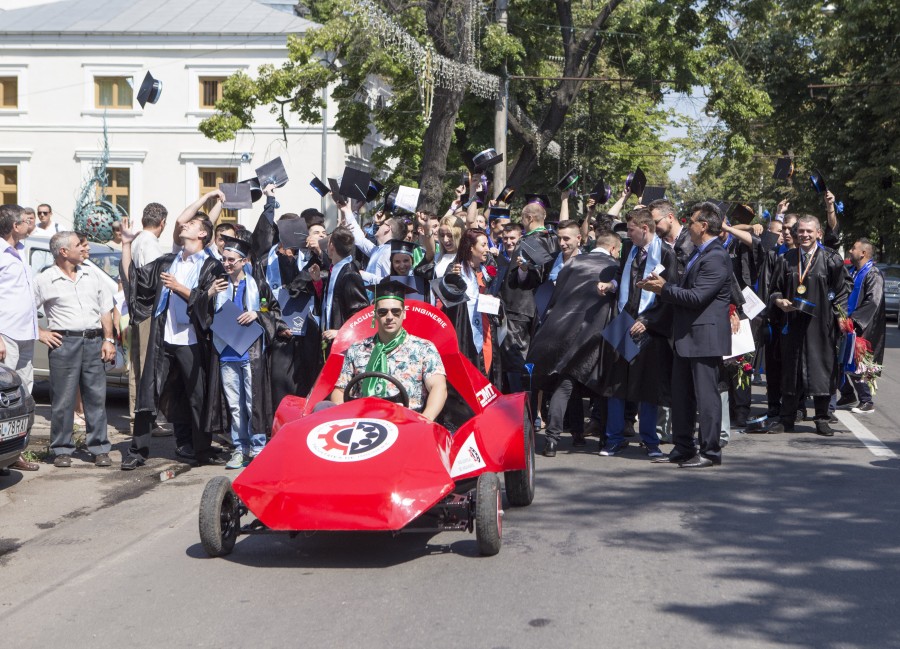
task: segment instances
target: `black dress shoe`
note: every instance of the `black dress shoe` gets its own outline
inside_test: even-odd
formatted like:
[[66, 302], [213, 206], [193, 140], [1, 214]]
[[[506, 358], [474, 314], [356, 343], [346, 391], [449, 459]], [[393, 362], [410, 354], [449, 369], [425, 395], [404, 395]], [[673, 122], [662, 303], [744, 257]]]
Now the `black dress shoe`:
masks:
[[793, 424], [787, 424], [779, 420], [767, 429], [762, 430], [759, 432], [770, 434], [777, 434], [789, 432], [794, 432], [795, 428]]
[[701, 455], [697, 455], [690, 459], [679, 463], [679, 468], [707, 468], [721, 464], [721, 460], [715, 461]]
[[208, 452], [206, 453], [198, 453], [195, 460], [198, 465], [203, 465], [222, 466], [226, 465], [228, 459], [214, 452]]
[[121, 470], [126, 471], [130, 471], [144, 465], [145, 462], [143, 458], [136, 456], [127, 456], [121, 463]]
[[543, 447], [542, 455], [546, 457], [555, 457], [556, 455], [557, 441], [553, 439], [549, 438], [545, 442], [544, 449]]
[[573, 438], [573, 447], [578, 448], [585, 447], [587, 442], [584, 435], [573, 434], [572, 436]]
[[651, 459], [651, 463], [670, 463], [674, 464], [683, 462], [691, 458], [687, 456], [671, 453], [669, 455], [659, 458], [655, 458]]
[[830, 437], [834, 436], [835, 432], [831, 427], [827, 420], [816, 420], [815, 423], [816, 430], [816, 434], [823, 436]]

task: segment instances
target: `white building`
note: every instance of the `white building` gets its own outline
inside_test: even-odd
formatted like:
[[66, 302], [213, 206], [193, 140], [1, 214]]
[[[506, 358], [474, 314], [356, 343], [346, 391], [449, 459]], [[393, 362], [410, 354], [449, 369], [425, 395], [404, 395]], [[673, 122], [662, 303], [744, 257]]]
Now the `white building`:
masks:
[[[308, 184], [313, 172], [322, 177], [337, 177], [347, 163], [364, 166], [375, 144], [374, 139], [361, 147], [348, 147], [332, 129], [335, 108], [329, 97], [325, 125], [291, 124], [285, 144], [282, 130], [266, 106], [257, 110], [252, 131], [242, 131], [233, 142], [220, 143], [206, 138], [197, 128], [201, 120], [211, 115], [225, 78], [240, 69], [255, 78], [260, 64], [280, 65], [287, 59], [287, 35], [302, 33], [316, 25], [283, 10], [291, 1], [274, 0], [267, 5], [251, 0], [69, 0], [33, 5], [34, 0], [0, 0], [0, 45], [0, 194], [1, 202], [32, 206], [49, 202], [60, 224], [70, 225], [78, 190], [100, 153], [104, 114], [108, 127], [111, 171], [107, 197], [123, 206], [138, 219], [147, 202], [164, 203], [172, 217], [217, 184], [255, 177], [254, 168], [280, 155], [292, 180], [277, 194], [283, 210], [298, 212], [305, 208], [326, 206]], [[161, 99], [141, 109], [135, 94], [147, 70], [163, 83]], [[251, 227], [257, 220], [262, 201], [236, 215], [240, 223]]]

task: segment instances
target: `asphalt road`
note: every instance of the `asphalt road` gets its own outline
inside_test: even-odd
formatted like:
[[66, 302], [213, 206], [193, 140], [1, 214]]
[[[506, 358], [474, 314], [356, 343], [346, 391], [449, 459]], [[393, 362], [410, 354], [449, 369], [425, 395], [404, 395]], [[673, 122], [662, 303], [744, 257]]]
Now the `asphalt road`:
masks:
[[[532, 507], [506, 510], [503, 549], [495, 558], [478, 558], [473, 534], [447, 533], [433, 536], [332, 534], [242, 537], [229, 558], [207, 559], [198, 541], [197, 508], [205, 481], [224, 470], [204, 466], [160, 483], [157, 472], [172, 461], [157, 458], [152, 467], [131, 473], [96, 469], [86, 463], [67, 471], [44, 466], [39, 473], [0, 478], [0, 620], [10, 647], [291, 647], [588, 647], [747, 648], [751, 647], [900, 648], [900, 625], [896, 611], [900, 565], [900, 435], [895, 424], [900, 404], [900, 334], [890, 321], [886, 369], [872, 415], [840, 415], [854, 430], [829, 439], [813, 436], [811, 423], [779, 437], [738, 435], [726, 449], [723, 467], [695, 472], [649, 463], [637, 447], [616, 458], [599, 458], [594, 440], [586, 452], [573, 452], [566, 440], [556, 459], [538, 458], [538, 492]], [[157, 453], [170, 452], [171, 438], [156, 439]]]

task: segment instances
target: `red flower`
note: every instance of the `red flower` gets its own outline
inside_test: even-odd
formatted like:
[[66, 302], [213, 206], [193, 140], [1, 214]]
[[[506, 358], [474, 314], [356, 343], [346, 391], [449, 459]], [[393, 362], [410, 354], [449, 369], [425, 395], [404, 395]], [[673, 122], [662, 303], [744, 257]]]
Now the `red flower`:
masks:
[[496, 277], [497, 273], [498, 272], [496, 267], [495, 266], [487, 265], [486, 268], [487, 274], [493, 277], [491, 278]]
[[745, 363], [743, 366], [743, 371], [748, 373], [752, 372], [753, 366], [749, 363]]

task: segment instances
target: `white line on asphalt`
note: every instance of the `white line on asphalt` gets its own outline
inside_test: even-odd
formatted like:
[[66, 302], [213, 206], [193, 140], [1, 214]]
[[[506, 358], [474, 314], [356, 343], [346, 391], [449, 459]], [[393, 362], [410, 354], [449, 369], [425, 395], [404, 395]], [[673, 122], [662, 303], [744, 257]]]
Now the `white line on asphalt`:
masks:
[[897, 457], [897, 455], [872, 433], [866, 426], [850, 413], [843, 411], [836, 411], [835, 414], [839, 421], [851, 431], [875, 456], [884, 457]]

